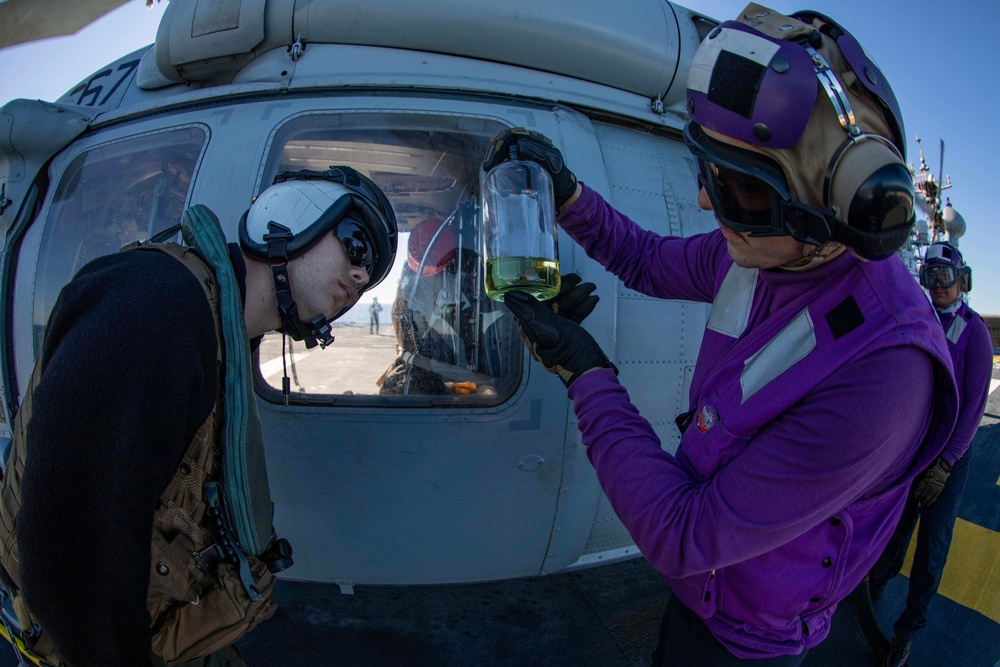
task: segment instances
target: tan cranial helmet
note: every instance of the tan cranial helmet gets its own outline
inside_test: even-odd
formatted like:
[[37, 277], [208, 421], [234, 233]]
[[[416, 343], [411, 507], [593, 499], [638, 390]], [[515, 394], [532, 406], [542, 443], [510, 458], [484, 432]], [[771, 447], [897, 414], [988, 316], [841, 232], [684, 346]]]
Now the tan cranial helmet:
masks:
[[[884, 75], [853, 36], [829, 18], [809, 11], [787, 16], [752, 3], [735, 20], [724, 22], [710, 33], [694, 57], [688, 81], [688, 103], [692, 121], [685, 130], [685, 139], [701, 165], [701, 179], [723, 224], [756, 235], [789, 235], [815, 246], [833, 240], [852, 247], [861, 254], [875, 259], [889, 255], [903, 244], [914, 221], [912, 178], [904, 163], [905, 145], [902, 120], [895, 97]], [[752, 179], [752, 186], [768, 189], [773, 205], [766, 211], [742, 212], [729, 194], [737, 178]]]

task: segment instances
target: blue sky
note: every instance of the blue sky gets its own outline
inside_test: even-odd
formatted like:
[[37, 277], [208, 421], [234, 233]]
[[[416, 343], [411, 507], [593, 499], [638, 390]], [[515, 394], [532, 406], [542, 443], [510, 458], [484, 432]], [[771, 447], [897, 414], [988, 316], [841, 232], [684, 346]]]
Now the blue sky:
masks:
[[[928, 165], [936, 175], [940, 158], [939, 140], [945, 140], [944, 173], [951, 176], [953, 187], [945, 193], [968, 223], [968, 231], [959, 244], [973, 272], [972, 307], [984, 314], [1000, 314], [1000, 223], [989, 209], [996, 176], [992, 161], [1000, 156], [1000, 134], [991, 126], [1000, 108], [1000, 87], [990, 35], [1000, 22], [1000, 3], [981, 0], [952, 0], [948, 2], [925, 0], [810, 0], [802, 5], [773, 2], [774, 9], [788, 13], [805, 7], [829, 15], [854, 34], [884, 70], [900, 102], [909, 140], [908, 161], [918, 164], [916, 136], [921, 137]], [[0, 50], [0, 106], [17, 97], [53, 100], [114, 59], [153, 41], [158, 22], [167, 3], [162, 0], [147, 11], [142, 0], [133, 0], [74, 35]], [[724, 19], [735, 17], [746, 5], [745, 0], [694, 0], [685, 4], [709, 16]]]

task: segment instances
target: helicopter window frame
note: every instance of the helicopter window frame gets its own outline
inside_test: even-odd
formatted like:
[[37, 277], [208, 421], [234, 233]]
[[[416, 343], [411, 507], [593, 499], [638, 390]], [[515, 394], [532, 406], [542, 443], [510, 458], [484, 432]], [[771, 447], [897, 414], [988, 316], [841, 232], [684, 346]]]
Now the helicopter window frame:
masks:
[[[289, 377], [288, 405], [438, 408], [492, 408], [507, 402], [524, 383], [524, 346], [509, 311], [486, 296], [482, 276], [482, 234], [479, 201], [482, 156], [495, 135], [510, 125], [498, 118], [460, 112], [423, 110], [325, 110], [306, 111], [290, 116], [274, 128], [266, 146], [257, 191], [265, 190], [279, 171], [304, 169], [319, 170], [338, 164], [349, 165], [373, 179], [391, 201], [399, 226], [398, 249], [394, 265], [387, 278], [333, 325], [334, 343], [323, 351], [307, 349], [275, 332], [267, 333], [255, 355], [254, 380], [257, 396], [278, 406], [287, 402], [281, 388], [282, 378]], [[458, 245], [449, 261], [430, 266], [433, 249], [425, 251], [423, 268], [408, 261], [410, 229], [434, 219], [442, 229], [431, 243], [440, 245], [447, 235]], [[379, 300], [380, 335], [374, 334], [373, 297]], [[425, 315], [434, 307], [442, 313]]]
[[[36, 224], [40, 225], [40, 239], [34, 264], [34, 286], [31, 299], [32, 355], [39, 356], [46, 327], [58, 295], [81, 267], [100, 256], [110, 254], [135, 241], [145, 239], [180, 222], [183, 212], [190, 204], [193, 190], [211, 139], [211, 129], [203, 123], [184, 123], [150, 130], [93, 143], [81, 143], [78, 149], [66, 157], [65, 167], [56, 175], [42, 215]], [[138, 169], [139, 165], [150, 163], [157, 158], [165, 169]], [[176, 161], [182, 149], [187, 151]]]

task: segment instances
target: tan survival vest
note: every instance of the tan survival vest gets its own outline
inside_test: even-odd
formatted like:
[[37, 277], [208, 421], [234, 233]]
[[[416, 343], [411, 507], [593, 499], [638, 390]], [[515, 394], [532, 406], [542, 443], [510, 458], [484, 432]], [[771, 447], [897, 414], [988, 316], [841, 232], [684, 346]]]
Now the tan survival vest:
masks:
[[[154, 514], [149, 587], [146, 604], [151, 618], [152, 648], [167, 664], [198, 659], [233, 643], [253, 627], [272, 616], [277, 608], [271, 597], [275, 579], [264, 562], [255, 556], [245, 555], [249, 573], [261, 599], [253, 600], [247, 592], [247, 578], [240, 579], [240, 560], [226, 552], [231, 536], [216, 527], [215, 516], [221, 512], [219, 498], [213, 498], [213, 481], [221, 478], [220, 468], [224, 383], [220, 372], [219, 387], [212, 412], [196, 432], [172, 478], [162, 494]], [[16, 523], [21, 505], [20, 492], [27, 454], [26, 428], [31, 417], [33, 392], [40, 379], [41, 358], [36, 364], [26, 395], [14, 423], [13, 442], [5, 467], [0, 498], [0, 561], [10, 581], [5, 582], [23, 632], [16, 644], [29, 658], [58, 666], [63, 665], [51, 641], [20, 595]], [[220, 317], [219, 286], [209, 266], [193, 251], [175, 243], [132, 245], [122, 251], [138, 249], [165, 252], [189, 269], [203, 287], [212, 311], [219, 344], [219, 368], [223, 366], [223, 337]]]

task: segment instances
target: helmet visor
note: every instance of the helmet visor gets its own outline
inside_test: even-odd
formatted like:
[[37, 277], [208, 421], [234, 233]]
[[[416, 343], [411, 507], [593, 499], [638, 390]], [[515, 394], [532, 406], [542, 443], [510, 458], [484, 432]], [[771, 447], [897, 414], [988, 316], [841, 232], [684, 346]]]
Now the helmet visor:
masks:
[[684, 140], [699, 164], [698, 182], [706, 191], [716, 216], [722, 224], [738, 232], [745, 232], [755, 237], [791, 235], [798, 240], [818, 246], [830, 239], [830, 226], [822, 213], [792, 199], [787, 183], [781, 170], [775, 163], [763, 155], [727, 144], [709, 137], [697, 123], [689, 122], [684, 131]]
[[961, 278], [959, 270], [954, 266], [942, 264], [925, 264], [921, 270], [921, 275], [922, 281], [927, 289], [934, 289], [937, 287], [950, 288]]

